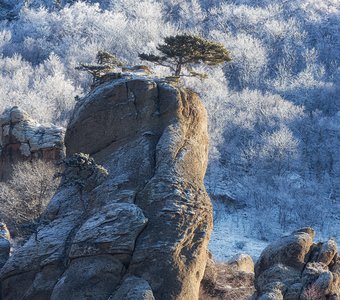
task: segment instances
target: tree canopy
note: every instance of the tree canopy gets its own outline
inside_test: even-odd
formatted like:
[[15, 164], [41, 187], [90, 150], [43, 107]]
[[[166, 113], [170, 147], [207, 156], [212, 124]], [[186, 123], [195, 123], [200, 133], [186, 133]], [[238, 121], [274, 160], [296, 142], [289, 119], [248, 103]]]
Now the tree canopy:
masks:
[[160, 55], [140, 53], [139, 57], [143, 60], [149, 61], [162, 66], [168, 67], [172, 71], [174, 76], [185, 76], [182, 71], [185, 65], [189, 72], [188, 76], [198, 76], [202, 77], [202, 74], [192, 71], [191, 65], [203, 63], [208, 65], [213, 66], [226, 62], [231, 61], [230, 55], [227, 49], [220, 43], [206, 40], [198, 36], [187, 34], [183, 34], [181, 35], [171, 36], [164, 38], [164, 44], [160, 44], [156, 47], [161, 53]]
[[85, 71], [89, 73], [93, 76], [93, 85], [96, 85], [96, 83], [100, 82], [100, 79], [107, 74], [114, 72], [114, 70], [118, 67], [122, 67], [123, 63], [117, 59], [115, 55], [105, 51], [98, 51], [97, 55], [96, 56], [97, 64], [79, 64], [81, 65], [76, 67], [76, 70]]

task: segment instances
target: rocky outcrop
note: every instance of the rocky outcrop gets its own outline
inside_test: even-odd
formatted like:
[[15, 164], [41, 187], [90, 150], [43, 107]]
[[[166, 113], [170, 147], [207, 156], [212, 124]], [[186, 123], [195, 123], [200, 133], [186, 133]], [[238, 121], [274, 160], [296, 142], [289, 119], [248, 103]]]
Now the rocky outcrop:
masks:
[[[204, 273], [207, 257], [207, 246], [212, 226], [212, 207], [204, 187], [203, 180], [207, 164], [207, 153], [208, 145], [206, 112], [197, 95], [187, 90], [176, 88], [165, 83], [142, 79], [120, 79], [100, 86], [78, 102], [66, 133], [67, 161], [61, 185], [47, 208], [36, 234], [23, 246], [14, 253], [1, 271], [2, 291], [3, 299], [109, 299], [183, 299], [198, 299], [199, 285]], [[97, 165], [92, 158], [79, 152], [89, 153], [101, 166]]]
[[41, 159], [54, 161], [63, 158], [64, 154], [64, 129], [54, 126], [46, 127], [32, 120], [26, 112], [15, 106], [10, 109], [7, 109], [0, 117], [0, 180], [5, 180], [9, 178], [11, 174], [11, 170], [14, 164], [20, 161], [27, 160]]
[[278, 300], [280, 299], [289, 300], [294, 300], [299, 299], [303, 300], [318, 299], [339, 299], [340, 295], [340, 260], [337, 246], [334, 240], [330, 240], [324, 243], [313, 243], [315, 232], [310, 228], [305, 228], [294, 232], [289, 236], [283, 237], [278, 241], [268, 246], [261, 255], [255, 266], [255, 287], [257, 291], [252, 298], [261, 300], [268, 299]]
[[234, 269], [240, 272], [250, 273], [254, 273], [254, 264], [253, 260], [250, 255], [244, 254], [238, 254], [230, 259], [228, 262]]

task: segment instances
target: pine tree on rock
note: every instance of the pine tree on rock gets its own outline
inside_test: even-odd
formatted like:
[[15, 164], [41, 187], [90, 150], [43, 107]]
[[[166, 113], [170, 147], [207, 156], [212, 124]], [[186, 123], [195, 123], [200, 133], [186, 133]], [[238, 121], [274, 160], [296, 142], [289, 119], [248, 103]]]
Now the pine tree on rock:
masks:
[[102, 79], [106, 76], [111, 74], [111, 78], [114, 75], [119, 77], [119, 73], [115, 73], [116, 68], [120, 68], [124, 65], [123, 64], [115, 55], [105, 51], [98, 51], [97, 55], [96, 56], [97, 64], [80, 64], [80, 66], [76, 67], [76, 70], [83, 71], [85, 71], [89, 73], [93, 76], [93, 86], [95, 86], [99, 84], [103, 81]]
[[[181, 35], [171, 36], [164, 38], [164, 44], [158, 44], [157, 49], [162, 53], [159, 55], [149, 54], [143, 53], [139, 54], [140, 59], [144, 60], [163, 66], [168, 67], [173, 72], [173, 76], [177, 77], [184, 76], [205, 77], [207, 75], [195, 72], [191, 68], [192, 65], [204, 63], [210, 66], [214, 66], [222, 63], [231, 61], [230, 55], [227, 49], [222, 44], [206, 40], [198, 36], [187, 34], [183, 34]], [[189, 71], [188, 75], [182, 73], [184, 67]]]

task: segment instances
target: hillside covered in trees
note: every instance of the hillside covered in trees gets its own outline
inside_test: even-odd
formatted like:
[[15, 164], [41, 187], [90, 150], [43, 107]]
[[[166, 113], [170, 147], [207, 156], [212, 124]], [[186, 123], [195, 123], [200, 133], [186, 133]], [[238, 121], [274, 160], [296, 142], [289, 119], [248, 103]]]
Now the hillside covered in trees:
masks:
[[[206, 184], [216, 207], [214, 230], [210, 248], [221, 258], [227, 253], [219, 253], [224, 244], [251, 251], [253, 238], [266, 242], [271, 240], [278, 234], [289, 232], [301, 226], [313, 226], [323, 236], [340, 237], [340, 71], [339, 53], [340, 45], [340, 3], [336, 0], [317, 1], [313, 0], [296, 1], [238, 0], [219, 1], [203, 0], [155, 0], [51, 1], [36, 0], [28, 1], [0, 0], [0, 111], [17, 104], [42, 123], [50, 122], [66, 126], [76, 102], [75, 97], [85, 95], [89, 90], [91, 79], [89, 75], [74, 69], [81, 63], [92, 63], [100, 49], [114, 54], [127, 65], [141, 64], [138, 53], [154, 53], [158, 44], [167, 36], [185, 33], [191, 33], [223, 44], [230, 52], [232, 61], [220, 67], [197, 66], [199, 71], [209, 75], [203, 82], [198, 78], [185, 78], [184, 83], [198, 92], [206, 105], [209, 116], [210, 154]], [[168, 76], [168, 69], [150, 64], [158, 76]]]

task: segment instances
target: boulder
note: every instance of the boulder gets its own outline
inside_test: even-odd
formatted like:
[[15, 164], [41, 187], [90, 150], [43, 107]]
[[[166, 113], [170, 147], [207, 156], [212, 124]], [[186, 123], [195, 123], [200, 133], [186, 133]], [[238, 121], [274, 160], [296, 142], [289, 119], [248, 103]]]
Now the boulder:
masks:
[[123, 283], [120, 285], [119, 289], [115, 292], [113, 297], [110, 299], [115, 300], [155, 300], [152, 290], [150, 286], [147, 281], [141, 278], [134, 276], [128, 276], [128, 277], [124, 279]]
[[30, 161], [37, 159], [41, 159], [49, 161], [55, 161], [64, 157], [64, 134], [65, 132], [63, 128], [51, 125], [46, 126], [38, 123], [32, 119], [30, 117], [26, 112], [15, 106], [6, 110], [0, 117], [0, 180], [6, 180], [10, 178], [13, 165], [21, 161], [27, 160]]
[[282, 238], [277, 242], [271, 243], [262, 253], [255, 266], [255, 284], [256, 292], [251, 299], [278, 299], [291, 300], [300, 299], [304, 300], [313, 299], [338, 299], [340, 296], [340, 262], [338, 258], [338, 250], [335, 240], [330, 240], [323, 243], [313, 243], [315, 232], [310, 228], [304, 228], [294, 232], [290, 235]]
[[250, 255], [244, 254], [238, 254], [230, 259], [228, 262], [231, 266], [232, 266], [238, 271], [248, 273], [254, 273], [254, 264], [253, 260]]
[[212, 227], [212, 207], [203, 182], [207, 164], [208, 139], [207, 134], [207, 114], [198, 96], [193, 92], [150, 79], [122, 79], [101, 84], [78, 102], [65, 135], [67, 157], [60, 187], [46, 209], [36, 233], [20, 248], [15, 251], [0, 273], [3, 299], [115, 299], [143, 299], [148, 300], [197, 299], [208, 256], [207, 247]]

